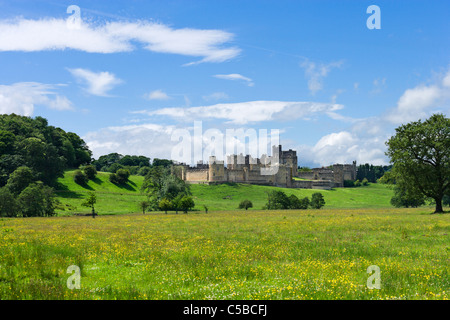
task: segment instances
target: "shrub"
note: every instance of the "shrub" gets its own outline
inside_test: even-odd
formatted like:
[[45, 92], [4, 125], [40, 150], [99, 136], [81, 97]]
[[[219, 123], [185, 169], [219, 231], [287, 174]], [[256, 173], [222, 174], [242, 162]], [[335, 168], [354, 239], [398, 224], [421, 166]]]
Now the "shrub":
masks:
[[74, 182], [80, 185], [84, 185], [86, 184], [88, 180], [85, 174], [82, 174], [84, 173], [80, 171], [82, 170], [76, 170], [73, 177], [74, 178]]
[[362, 185], [360, 181], [358, 180], [357, 179], [354, 183], [355, 188], [356, 187], [360, 187]]
[[351, 180], [344, 180], [344, 187], [355, 187], [355, 182]]
[[109, 181], [114, 184], [119, 184], [119, 181], [117, 175], [115, 173], [111, 173], [109, 176]]
[[320, 209], [321, 208], [325, 205], [325, 201], [322, 194], [317, 192], [317, 193], [312, 194], [311, 203], [310, 203], [312, 208], [316, 209]]
[[238, 208], [241, 209], [249, 210], [248, 209], [248, 208], [252, 208], [253, 206], [252, 202], [250, 200], [246, 199], [241, 201]]
[[92, 180], [96, 178], [97, 172], [96, 168], [92, 165], [88, 165], [84, 167], [83, 171], [87, 178], [87, 179]]
[[128, 170], [124, 169], [118, 169], [116, 173], [117, 179], [119, 184], [123, 184], [127, 183], [128, 179], [130, 175], [130, 172]]

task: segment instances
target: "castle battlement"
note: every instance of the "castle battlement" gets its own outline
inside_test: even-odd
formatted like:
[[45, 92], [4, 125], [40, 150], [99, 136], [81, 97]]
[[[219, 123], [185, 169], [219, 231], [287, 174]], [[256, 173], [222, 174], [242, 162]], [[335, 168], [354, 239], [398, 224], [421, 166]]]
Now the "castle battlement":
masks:
[[[356, 161], [351, 164], [337, 164], [330, 168], [317, 168], [307, 172], [298, 172], [298, 164], [297, 151], [290, 149], [286, 151], [282, 149], [282, 145], [272, 146], [272, 156], [262, 155], [261, 158], [254, 158], [250, 155], [236, 154], [227, 156], [227, 166], [225, 166], [223, 160], [219, 160], [214, 156], [210, 156], [207, 164], [199, 162], [196, 167], [191, 167], [184, 164], [175, 164], [172, 172], [188, 183], [224, 183], [228, 182], [271, 185], [283, 187], [329, 189], [333, 187], [342, 187], [345, 180], [352, 180], [356, 179]], [[262, 174], [263, 170], [272, 166], [276, 166], [273, 175]], [[298, 177], [310, 180], [308, 181], [294, 180], [294, 177]]]

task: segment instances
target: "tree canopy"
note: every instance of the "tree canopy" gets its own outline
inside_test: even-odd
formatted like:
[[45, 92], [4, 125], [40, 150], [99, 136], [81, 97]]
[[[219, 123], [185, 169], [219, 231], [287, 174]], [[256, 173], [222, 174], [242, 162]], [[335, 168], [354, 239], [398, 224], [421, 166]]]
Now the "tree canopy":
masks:
[[392, 171], [396, 181], [397, 187], [404, 189], [409, 194], [421, 194], [434, 200], [436, 205], [435, 209], [435, 213], [443, 213], [442, 200], [444, 196], [448, 191], [450, 187], [450, 119], [441, 114], [435, 114], [423, 122], [420, 120], [403, 125], [396, 129], [396, 134], [387, 141], [388, 150], [386, 154], [389, 156], [393, 167]]
[[33, 180], [37, 181], [39, 180], [48, 185], [54, 185], [58, 177], [61, 177], [65, 169], [70, 168], [76, 168], [83, 164], [88, 164], [91, 160], [91, 152], [83, 140], [77, 134], [70, 132], [66, 132], [60, 128], [50, 126], [45, 118], [39, 116], [34, 118], [12, 114], [8, 115], [4, 114], [0, 116], [0, 187], [6, 185], [10, 175], [20, 167], [27, 167], [33, 172]]

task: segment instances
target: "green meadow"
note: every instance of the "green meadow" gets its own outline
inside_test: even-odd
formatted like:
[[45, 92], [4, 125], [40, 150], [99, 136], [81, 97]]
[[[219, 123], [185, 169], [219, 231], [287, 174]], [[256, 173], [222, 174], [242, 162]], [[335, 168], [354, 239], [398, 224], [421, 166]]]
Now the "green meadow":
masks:
[[[379, 184], [373, 184], [356, 188], [338, 188], [331, 190], [292, 189], [242, 184], [231, 184], [209, 185], [199, 184], [190, 186], [196, 206], [194, 207], [195, 212], [204, 211], [203, 205], [207, 206], [209, 211], [235, 210], [244, 198], [253, 202], [253, 208], [248, 210], [261, 210], [267, 201], [267, 193], [272, 190], [283, 190], [287, 195], [294, 194], [299, 198], [310, 197], [315, 192], [321, 192], [324, 196], [326, 202], [325, 207], [330, 208], [391, 208], [389, 201], [393, 194], [392, 190], [385, 185]], [[96, 179], [88, 182], [87, 186], [80, 186], [73, 181], [74, 171], [67, 171], [64, 177], [60, 179], [57, 195], [62, 205], [56, 210], [60, 214], [89, 213], [91, 209], [80, 206], [89, 191], [95, 191], [97, 195], [96, 211], [100, 214], [114, 214], [139, 212], [139, 202], [147, 199], [145, 194], [140, 191], [144, 178], [140, 176], [130, 176], [128, 184], [119, 187], [108, 180], [109, 173], [98, 173]]]
[[[153, 299], [252, 299], [446, 299], [450, 298], [449, 255], [450, 214], [430, 214], [434, 208], [396, 209], [388, 204], [393, 191], [382, 185], [373, 184], [365, 187], [329, 190], [283, 189], [286, 193], [304, 197], [318, 191], [322, 192], [327, 202], [321, 210], [261, 210], [267, 199], [267, 192], [275, 187], [233, 184], [213, 185], [191, 185], [196, 209], [186, 214], [151, 212], [142, 215], [137, 204], [147, 197], [139, 191], [144, 177], [132, 176], [126, 186], [117, 186], [109, 182], [107, 173], [100, 173], [83, 188], [73, 182], [73, 171], [68, 171], [59, 181], [57, 196], [61, 204], [56, 217], [0, 218], [0, 299]], [[80, 204], [90, 190], [97, 193], [97, 217], [74, 215], [91, 211]], [[71, 289], [68, 269], [72, 264], [80, 268], [80, 289]], [[372, 284], [367, 271], [370, 266], [378, 266], [380, 271], [380, 289], [368, 288]], [[250, 199], [255, 207], [247, 211], [235, 209], [242, 199]], [[206, 214], [203, 205], [210, 209]]]
[[[86, 216], [64, 216], [44, 218], [4, 218], [0, 220], [0, 299], [265, 299], [448, 299], [450, 295], [449, 252], [450, 215], [446, 214], [430, 215], [430, 208], [392, 209], [332, 209], [271, 211], [251, 210], [246, 212], [238, 210], [195, 214], [167, 214], [162, 213], [140, 214], [104, 215], [94, 219]], [[80, 268], [80, 289], [69, 289], [67, 268], [73, 264]], [[369, 289], [367, 268], [373, 265], [380, 267], [380, 289]]]

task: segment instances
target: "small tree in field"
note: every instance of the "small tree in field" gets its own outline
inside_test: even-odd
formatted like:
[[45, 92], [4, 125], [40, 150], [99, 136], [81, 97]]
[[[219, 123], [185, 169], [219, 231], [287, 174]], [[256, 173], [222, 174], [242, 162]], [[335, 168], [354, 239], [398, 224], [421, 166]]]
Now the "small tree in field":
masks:
[[96, 194], [93, 192], [89, 192], [88, 196], [85, 200], [81, 205], [86, 207], [90, 207], [92, 210], [92, 217], [95, 218], [95, 214], [96, 216], [94, 205], [95, 205], [97, 201]]
[[139, 204], [140, 209], [142, 210], [143, 214], [145, 214], [145, 211], [149, 208], [150, 204], [148, 201], [141, 201]]
[[165, 211], [165, 215], [166, 214], [168, 213], [166, 212], [172, 208], [172, 204], [168, 199], [164, 198], [158, 203], [158, 205], [161, 210]]
[[195, 204], [193, 200], [190, 196], [185, 196], [181, 199], [180, 204], [180, 206], [184, 213], [187, 213], [187, 211], [193, 208], [194, 208]]
[[325, 205], [325, 201], [322, 194], [317, 192], [317, 193], [312, 194], [311, 202], [310, 203], [311, 207], [315, 209], [319, 209], [323, 207]]
[[252, 208], [253, 206], [252, 202], [250, 200], [246, 199], [241, 201], [238, 208], [241, 209], [249, 210], [248, 209], [248, 208]]

